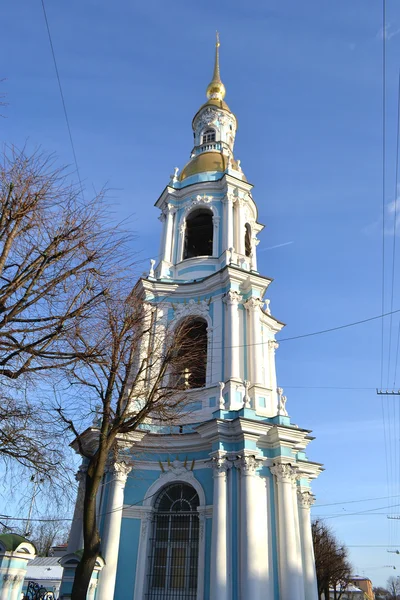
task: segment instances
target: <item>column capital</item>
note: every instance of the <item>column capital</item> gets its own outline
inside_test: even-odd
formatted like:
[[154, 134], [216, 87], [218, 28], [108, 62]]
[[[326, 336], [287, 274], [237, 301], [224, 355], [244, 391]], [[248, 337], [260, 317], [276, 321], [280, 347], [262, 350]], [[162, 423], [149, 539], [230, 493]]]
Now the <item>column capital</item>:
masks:
[[230, 305], [235, 305], [237, 306], [240, 301], [241, 301], [242, 297], [238, 292], [231, 290], [230, 290], [224, 294], [223, 299], [222, 299], [225, 304]]
[[242, 476], [254, 476], [258, 465], [258, 461], [254, 455], [240, 455], [234, 462], [235, 466], [241, 471]]
[[79, 483], [84, 482], [86, 477], [87, 471], [87, 466], [82, 464], [79, 468], [77, 472], [75, 474], [75, 480]]
[[297, 496], [299, 504], [304, 508], [309, 509], [311, 508], [315, 501], [315, 498], [313, 494], [309, 491], [301, 491], [301, 489], [297, 490]]
[[274, 351], [276, 351], [279, 347], [279, 343], [275, 340], [269, 340], [268, 343], [269, 348], [270, 348]]
[[263, 306], [264, 302], [259, 298], [251, 297], [244, 304], [245, 308], [249, 310], [250, 311], [257, 311]]
[[97, 581], [91, 581], [89, 585], [89, 592], [93, 592], [97, 587], [98, 583]]
[[166, 216], [164, 212], [160, 212], [162, 213], [158, 216], [158, 220], [161, 220], [159, 221], [164, 222], [166, 220]]
[[213, 470], [213, 478], [220, 477], [226, 477], [227, 471], [231, 468], [231, 464], [228, 461], [226, 455], [212, 456], [210, 465]]
[[8, 586], [12, 583], [14, 576], [6, 573], [7, 574], [3, 574], [2, 577], [4, 586]]
[[297, 477], [297, 470], [291, 464], [287, 463], [276, 463], [269, 469], [276, 478], [278, 482], [295, 484]]
[[132, 469], [132, 465], [124, 461], [113, 462], [109, 467], [108, 470], [112, 475], [115, 480], [124, 484], [125, 484], [129, 473]]

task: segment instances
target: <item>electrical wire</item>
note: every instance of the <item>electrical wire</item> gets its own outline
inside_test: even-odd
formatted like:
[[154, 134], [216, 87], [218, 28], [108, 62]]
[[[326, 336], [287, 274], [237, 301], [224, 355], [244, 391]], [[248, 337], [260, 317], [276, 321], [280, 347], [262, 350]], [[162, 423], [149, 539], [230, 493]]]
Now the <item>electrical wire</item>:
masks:
[[64, 114], [68, 132], [71, 147], [76, 170], [77, 176], [79, 182], [80, 188], [81, 193], [83, 194], [83, 190], [78, 163], [69, 120], [63, 91], [56, 58], [54, 47], [50, 30], [49, 22], [47, 16], [44, 0], [41, 0], [42, 7], [47, 31], [56, 74]]

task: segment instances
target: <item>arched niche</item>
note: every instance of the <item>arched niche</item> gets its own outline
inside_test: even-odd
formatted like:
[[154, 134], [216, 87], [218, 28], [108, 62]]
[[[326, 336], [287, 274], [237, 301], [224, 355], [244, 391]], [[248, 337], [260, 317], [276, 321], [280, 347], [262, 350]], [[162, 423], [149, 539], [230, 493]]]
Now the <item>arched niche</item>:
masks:
[[247, 257], [251, 257], [252, 255], [252, 236], [251, 227], [249, 223], [246, 223], [245, 226], [245, 241], [244, 239], [245, 255]]

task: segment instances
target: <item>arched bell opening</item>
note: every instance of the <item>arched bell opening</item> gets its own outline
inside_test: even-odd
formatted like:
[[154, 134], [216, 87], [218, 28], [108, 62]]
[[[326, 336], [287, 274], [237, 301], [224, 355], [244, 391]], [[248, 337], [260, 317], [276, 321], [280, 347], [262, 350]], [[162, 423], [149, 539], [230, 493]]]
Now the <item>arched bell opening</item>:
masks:
[[199, 497], [196, 491], [191, 485], [181, 482], [176, 482], [162, 488], [155, 500], [150, 544], [151, 552], [148, 565], [148, 581], [146, 598], [150, 600], [193, 599], [197, 598], [198, 567], [199, 557], [199, 514], [197, 510], [199, 503]]
[[205, 256], [212, 256], [213, 252], [213, 216], [212, 211], [206, 208], [200, 208], [191, 212], [186, 219], [185, 238], [184, 244], [183, 259]]
[[206, 386], [207, 352], [207, 322], [203, 319], [199, 317], [193, 318], [187, 317], [179, 326], [176, 332], [174, 346], [176, 348], [175, 355], [172, 366], [173, 373], [172, 375], [173, 379], [172, 383], [175, 388], [179, 390], [183, 390], [200, 388]]
[[245, 256], [247, 257], [251, 257], [252, 253], [251, 234], [251, 228], [250, 226], [247, 222], [245, 225]]

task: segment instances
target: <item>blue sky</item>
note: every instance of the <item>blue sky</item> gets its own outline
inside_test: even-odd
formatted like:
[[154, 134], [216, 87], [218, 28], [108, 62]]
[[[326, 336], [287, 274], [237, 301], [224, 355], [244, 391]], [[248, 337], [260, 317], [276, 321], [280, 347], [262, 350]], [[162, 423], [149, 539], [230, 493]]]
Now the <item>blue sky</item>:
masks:
[[[259, 270], [274, 279], [269, 295], [273, 314], [288, 324], [280, 337], [288, 337], [370, 317], [381, 313], [382, 234], [382, 2], [377, 0], [316, 0], [201, 2], [148, 0], [144, 3], [94, 1], [47, 2], [46, 6], [80, 170], [88, 194], [106, 184], [112, 189], [113, 219], [129, 218], [130, 227], [140, 235], [131, 250], [146, 259], [157, 255], [160, 226], [154, 204], [174, 169], [187, 163], [192, 142], [191, 119], [205, 99], [205, 89], [211, 77], [215, 29], [221, 32], [221, 75], [227, 90], [226, 100], [239, 119], [235, 153], [248, 179], [255, 184], [254, 194], [261, 222], [266, 225], [259, 247]], [[349, 546], [355, 571], [382, 585], [394, 571], [383, 565], [400, 565], [397, 555], [387, 553], [387, 544], [400, 544], [400, 528], [385, 516], [398, 510], [378, 507], [400, 503], [400, 415], [396, 398], [380, 399], [373, 390], [380, 385], [380, 322], [374, 322], [328, 334], [282, 343], [277, 355], [279, 380], [288, 397], [287, 407], [295, 423], [312, 430], [316, 438], [309, 447], [309, 458], [325, 464], [326, 470], [314, 485], [317, 504], [340, 503], [313, 508], [316, 515], [340, 515], [328, 520], [341, 540]], [[9, 104], [0, 123], [0, 140], [21, 146], [26, 140], [56, 154], [64, 165], [73, 161], [40, 0], [7, 0], [3, 3], [0, 72]], [[389, 206], [395, 199], [395, 161], [398, 70], [400, 65], [400, 4], [387, 0], [387, 125], [385, 309], [390, 310], [393, 217]], [[394, 308], [400, 308], [400, 278], [395, 275]], [[385, 378], [386, 384], [389, 320], [385, 329]], [[398, 495], [396, 499], [368, 501], [364, 499]], [[393, 339], [397, 338], [398, 315], [393, 320]], [[394, 352], [392, 348], [390, 386], [393, 380]], [[380, 510], [358, 515], [348, 514], [376, 508]], [[365, 500], [352, 504], [340, 504], [351, 500]], [[317, 387], [368, 389], [321, 389]]]

